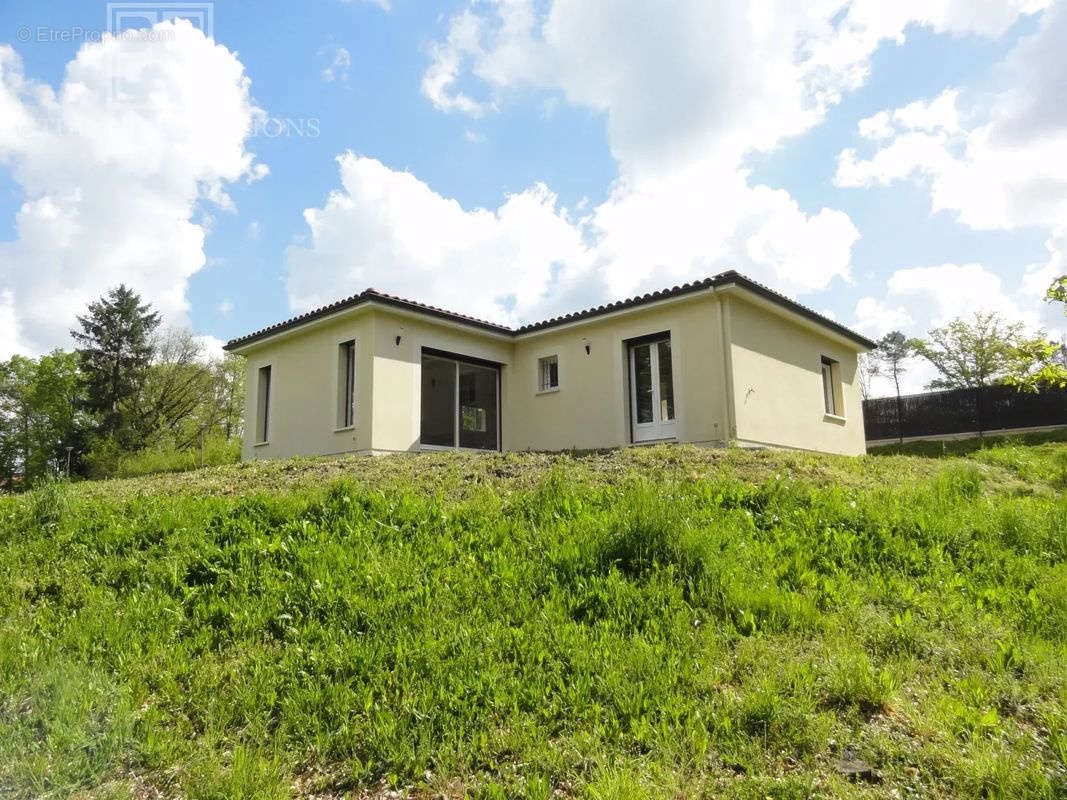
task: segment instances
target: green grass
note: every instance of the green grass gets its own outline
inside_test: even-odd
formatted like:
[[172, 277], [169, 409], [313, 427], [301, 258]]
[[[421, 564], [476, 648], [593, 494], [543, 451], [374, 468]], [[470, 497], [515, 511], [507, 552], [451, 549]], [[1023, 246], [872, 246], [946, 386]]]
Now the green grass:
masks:
[[225, 439], [221, 437], [210, 437], [205, 440], [203, 450], [198, 446], [180, 450], [169, 446], [147, 449], [132, 453], [118, 456], [113, 467], [113, 472], [116, 477], [127, 478], [163, 473], [182, 472], [196, 469], [204, 465], [211, 466], [234, 464], [240, 460], [241, 450], [241, 443], [239, 439]]
[[[941, 460], [892, 454], [850, 459], [806, 454], [657, 448], [578, 456], [508, 455], [328, 459], [246, 464], [121, 481], [47, 486], [21, 497], [0, 498], [0, 797], [330, 798], [334, 797], [619, 798], [913, 797], [1060, 798], [1067, 796], [1067, 500], [1061, 486], [1065, 444], [1007, 444]], [[838, 763], [863, 760], [875, 774], [850, 779]]]
[[910, 441], [903, 444], [887, 444], [871, 448], [870, 452], [875, 455], [898, 454], [941, 458], [945, 457], [968, 456], [980, 450], [1025, 446], [1033, 448], [1042, 448], [1037, 451], [1042, 452], [1044, 445], [1055, 445], [1067, 443], [1067, 428], [1056, 430], [1014, 434], [1010, 435], [977, 437], [952, 440], [926, 440]]

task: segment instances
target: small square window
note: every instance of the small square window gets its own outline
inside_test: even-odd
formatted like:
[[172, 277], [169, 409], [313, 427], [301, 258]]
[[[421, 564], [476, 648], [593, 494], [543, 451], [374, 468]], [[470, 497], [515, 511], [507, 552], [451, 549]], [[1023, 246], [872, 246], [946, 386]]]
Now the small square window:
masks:
[[558, 359], [557, 355], [553, 355], [538, 359], [538, 391], [543, 392], [554, 390], [559, 388]]

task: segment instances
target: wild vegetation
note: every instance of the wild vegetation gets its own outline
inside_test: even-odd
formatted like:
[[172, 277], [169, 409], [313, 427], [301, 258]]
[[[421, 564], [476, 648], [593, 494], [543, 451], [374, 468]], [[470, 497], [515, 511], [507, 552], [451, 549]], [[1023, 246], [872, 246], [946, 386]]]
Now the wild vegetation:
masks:
[[34, 359], [20, 354], [0, 362], [0, 491], [23, 489], [57, 476], [92, 477], [130, 476], [155, 471], [175, 471], [205, 464], [234, 463], [239, 453], [244, 395], [244, 362], [238, 357], [209, 360], [196, 336], [187, 330], [162, 328], [162, 318], [131, 289], [120, 285], [89, 305], [70, 334], [79, 348], [71, 353], [60, 349]]
[[126, 480], [50, 485], [0, 501], [0, 797], [330, 798], [335, 797], [630, 798], [957, 797], [1067, 797], [1067, 445], [1051, 437], [1042, 443], [1007, 442], [955, 457], [883, 455], [852, 459], [807, 454], [660, 448], [571, 456], [525, 454], [324, 459], [253, 463]]

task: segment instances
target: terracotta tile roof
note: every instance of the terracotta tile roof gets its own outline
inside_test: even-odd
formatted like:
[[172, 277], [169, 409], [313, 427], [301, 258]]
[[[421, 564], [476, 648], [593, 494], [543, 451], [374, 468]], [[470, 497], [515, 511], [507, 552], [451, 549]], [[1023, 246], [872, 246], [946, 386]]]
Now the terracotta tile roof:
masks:
[[722, 273], [721, 275], [656, 291], [591, 308], [519, 327], [515, 332], [519, 334], [532, 332], [593, 317], [706, 289], [712, 288], [721, 277], [730, 273]]
[[797, 302], [735, 271], [731, 270], [711, 277], [607, 304], [589, 308], [558, 317], [524, 325], [515, 329], [471, 316], [374, 290], [369, 288], [360, 293], [291, 318], [230, 341], [225, 346], [225, 350], [233, 350], [267, 337], [299, 327], [317, 319], [371, 302], [397, 307], [464, 324], [498, 334], [513, 336], [535, 332], [683, 295], [723, 286], [735, 284], [816, 322], [864, 346], [874, 348], [874, 342]]

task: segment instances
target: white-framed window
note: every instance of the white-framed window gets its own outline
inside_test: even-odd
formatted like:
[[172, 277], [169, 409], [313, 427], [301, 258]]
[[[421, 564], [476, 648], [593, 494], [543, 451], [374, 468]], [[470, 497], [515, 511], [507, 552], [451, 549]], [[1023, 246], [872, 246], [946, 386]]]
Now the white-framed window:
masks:
[[338, 396], [337, 429], [352, 428], [355, 424], [355, 350], [356, 344], [353, 339], [339, 344], [338, 349]]
[[269, 364], [258, 369], [257, 394], [257, 404], [256, 427], [257, 443], [263, 444], [269, 442], [270, 422], [271, 385], [272, 369]]
[[544, 392], [559, 389], [558, 355], [544, 356], [538, 360], [538, 392]]
[[840, 374], [838, 362], [823, 355], [821, 359], [821, 373], [825, 413], [834, 416], [842, 416], [841, 399], [841, 391], [839, 386]]

